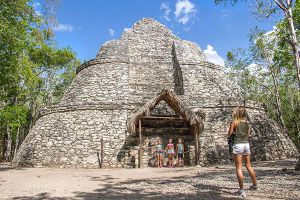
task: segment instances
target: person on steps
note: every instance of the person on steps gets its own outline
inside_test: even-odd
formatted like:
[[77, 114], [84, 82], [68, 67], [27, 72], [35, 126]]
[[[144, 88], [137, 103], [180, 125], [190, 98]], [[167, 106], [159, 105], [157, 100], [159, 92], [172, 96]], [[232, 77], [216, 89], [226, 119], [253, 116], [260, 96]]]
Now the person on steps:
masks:
[[163, 148], [161, 139], [158, 139], [156, 147], [157, 164], [157, 167], [160, 167], [161, 169], [162, 165], [162, 161], [164, 149]]
[[182, 142], [182, 140], [180, 137], [178, 140], [178, 145], [177, 143], [176, 147], [178, 162], [178, 166], [184, 166], [184, 146]]
[[172, 140], [170, 137], [169, 142], [167, 145], [166, 150], [165, 150], [168, 156], [168, 160], [169, 166], [170, 168], [175, 166], [174, 165], [173, 163], [175, 151], [174, 150], [174, 143], [173, 145]]

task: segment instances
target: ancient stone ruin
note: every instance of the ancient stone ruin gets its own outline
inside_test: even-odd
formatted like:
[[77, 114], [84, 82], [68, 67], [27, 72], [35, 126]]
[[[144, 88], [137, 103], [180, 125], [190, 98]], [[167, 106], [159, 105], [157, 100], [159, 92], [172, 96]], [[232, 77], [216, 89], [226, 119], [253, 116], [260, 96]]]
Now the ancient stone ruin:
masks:
[[237, 106], [246, 106], [253, 132], [252, 149], [252, 158], [262, 160], [279, 159], [294, 156], [297, 152], [296, 148], [288, 137], [286, 132], [276, 123], [266, 116], [266, 109], [263, 105], [241, 99], [239, 93], [239, 88], [226, 76], [221, 67], [209, 62], [201, 50], [195, 43], [179, 39], [167, 27], [152, 19], [143, 19], [134, 24], [132, 28], [124, 32], [119, 40], [109, 41], [102, 46], [95, 59], [89, 61], [81, 65], [77, 70], [77, 75], [59, 103], [41, 110], [40, 117], [21, 146], [13, 162], [17, 166], [77, 167], [93, 168], [104, 167], [129, 167], [148, 166], [153, 158], [153, 149], [159, 137], [165, 146], [168, 138], [173, 138], [175, 145], [178, 138], [182, 138], [186, 149], [185, 162], [188, 165], [219, 163], [228, 162], [227, 129], [231, 119], [232, 110]]

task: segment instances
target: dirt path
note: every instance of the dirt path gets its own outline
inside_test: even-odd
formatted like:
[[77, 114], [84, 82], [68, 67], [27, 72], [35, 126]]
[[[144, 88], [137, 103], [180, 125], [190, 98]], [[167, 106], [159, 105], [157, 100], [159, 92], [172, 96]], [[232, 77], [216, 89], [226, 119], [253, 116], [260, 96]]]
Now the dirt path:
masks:
[[[235, 177], [233, 165], [224, 165], [208, 167], [198, 167], [176, 168], [172, 169], [166, 168], [159, 169], [155, 168], [131, 169], [59, 169], [37, 168], [14, 169], [2, 164], [0, 167], [0, 199], [89, 199], [240, 199], [233, 194], [236, 190], [238, 185]], [[286, 160], [262, 162], [252, 163], [257, 173], [260, 190], [256, 191], [246, 190], [248, 199], [289, 199], [293, 200], [300, 199], [300, 175], [294, 173], [293, 168], [297, 159], [289, 159]], [[250, 178], [246, 173], [245, 182], [246, 189], [250, 186]]]

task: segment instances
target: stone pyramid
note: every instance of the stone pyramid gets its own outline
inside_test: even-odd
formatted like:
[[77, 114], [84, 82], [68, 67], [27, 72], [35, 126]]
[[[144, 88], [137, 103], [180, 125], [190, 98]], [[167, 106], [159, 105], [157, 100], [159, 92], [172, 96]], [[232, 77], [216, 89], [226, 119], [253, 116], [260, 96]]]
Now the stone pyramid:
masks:
[[[76, 167], [97, 168], [99, 163], [100, 142], [103, 138], [104, 167], [121, 167], [128, 166], [128, 146], [136, 146], [136, 136], [128, 132], [126, 124], [129, 117], [137, 110], [164, 89], [173, 91], [186, 107], [195, 113], [200, 111], [205, 113], [204, 127], [199, 134], [199, 164], [228, 162], [227, 129], [231, 119], [231, 112], [237, 106], [244, 105], [239, 93], [239, 87], [230, 80], [223, 71], [221, 67], [207, 61], [202, 51], [195, 43], [183, 40], [173, 35], [170, 30], [160, 23], [152, 19], [142, 19], [134, 24], [132, 28], [124, 32], [119, 40], [108, 41], [101, 47], [95, 59], [88, 61], [77, 68], [77, 75], [58, 104], [42, 109], [38, 120], [21, 146], [13, 162], [16, 166]], [[296, 148], [282, 128], [276, 123], [267, 117], [265, 107], [259, 103], [246, 101], [246, 106], [253, 131], [253, 158], [262, 160], [277, 159], [294, 156], [297, 152]]]

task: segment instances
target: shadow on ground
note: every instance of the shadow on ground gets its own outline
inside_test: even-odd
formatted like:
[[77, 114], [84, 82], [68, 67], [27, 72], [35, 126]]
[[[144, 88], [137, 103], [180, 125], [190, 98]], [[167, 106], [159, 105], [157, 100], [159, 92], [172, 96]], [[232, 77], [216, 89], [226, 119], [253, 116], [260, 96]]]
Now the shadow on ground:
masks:
[[12, 163], [0, 163], [0, 173], [2, 171], [17, 170], [23, 170], [26, 168], [14, 167], [10, 164]]
[[[119, 182], [118, 184], [108, 184], [110, 183], [102, 184], [101, 188], [97, 189], [92, 192], [75, 192], [75, 199], [106, 199], [110, 200], [115, 199], [166, 199], [164, 200], [171, 199], [226, 199], [238, 199], [226, 190], [234, 190], [235, 188], [222, 187], [196, 183], [190, 181], [184, 177], [178, 177], [175, 179], [170, 180], [152, 179], [142, 179]], [[181, 188], [187, 185], [191, 186], [185, 191]], [[230, 195], [230, 197], [223, 196], [225, 195], [223, 194]], [[192, 191], [190, 190], [192, 187]]]
[[[43, 193], [33, 196], [24, 196], [12, 198], [17, 200], [56, 199], [78, 199], [91, 200], [96, 199], [117, 200], [152, 199], [150, 200], [163, 199], [165, 200], [184, 199], [194, 200], [199, 199], [214, 199], [218, 200], [235, 199], [241, 199], [233, 194], [237, 188], [237, 181], [234, 172], [234, 166], [218, 166], [202, 169], [193, 169], [189, 175], [183, 176], [176, 176], [176, 170], [189, 170], [189, 168], [179, 169], [174, 170], [169, 178], [163, 178], [163, 175], [152, 179], [151, 178], [129, 179], [121, 181], [120, 177], [119, 179], [107, 174], [96, 176], [88, 176], [90, 183], [95, 184], [99, 187], [91, 192], [79, 191], [74, 191], [72, 196], [67, 198], [63, 197], [54, 197], [47, 193]], [[258, 179], [260, 191], [251, 191], [247, 189], [251, 182], [247, 173], [245, 173], [245, 186], [248, 195], [247, 199], [287, 199], [294, 200], [299, 199], [300, 175], [287, 174], [283, 169], [285, 167], [295, 165], [295, 160], [283, 160], [285, 161], [255, 162], [254, 165]], [[134, 171], [127, 171], [130, 173], [134, 173]]]

